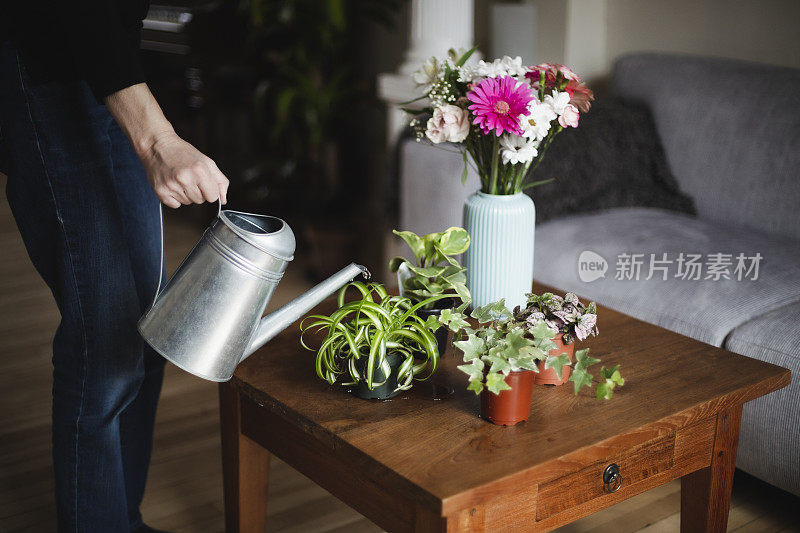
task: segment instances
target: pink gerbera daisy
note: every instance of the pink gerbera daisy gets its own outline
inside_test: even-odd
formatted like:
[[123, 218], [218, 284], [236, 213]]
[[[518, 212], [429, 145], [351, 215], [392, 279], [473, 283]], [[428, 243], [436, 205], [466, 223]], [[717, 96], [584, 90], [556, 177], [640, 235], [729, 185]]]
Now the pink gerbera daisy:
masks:
[[534, 98], [532, 91], [526, 83], [522, 83], [509, 76], [495, 78], [487, 78], [474, 85], [471, 91], [467, 92], [467, 98], [474, 103], [467, 108], [472, 111], [475, 116], [473, 123], [481, 127], [484, 133], [490, 133], [493, 129], [498, 137], [505, 131], [519, 135], [523, 134], [518, 116], [528, 114], [528, 105]]

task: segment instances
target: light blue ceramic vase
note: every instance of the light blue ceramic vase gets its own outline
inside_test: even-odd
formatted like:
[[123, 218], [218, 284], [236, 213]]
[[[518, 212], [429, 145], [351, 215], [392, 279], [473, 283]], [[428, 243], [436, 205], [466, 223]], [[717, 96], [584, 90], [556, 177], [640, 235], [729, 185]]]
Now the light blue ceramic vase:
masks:
[[495, 195], [477, 192], [466, 200], [463, 212], [463, 223], [471, 238], [471, 245], [462, 259], [466, 268], [467, 284], [473, 299], [472, 307], [477, 307], [505, 298], [507, 307], [511, 309], [526, 302], [525, 294], [530, 292], [533, 278], [535, 217], [535, 207], [531, 198], [523, 193], [511, 195]]

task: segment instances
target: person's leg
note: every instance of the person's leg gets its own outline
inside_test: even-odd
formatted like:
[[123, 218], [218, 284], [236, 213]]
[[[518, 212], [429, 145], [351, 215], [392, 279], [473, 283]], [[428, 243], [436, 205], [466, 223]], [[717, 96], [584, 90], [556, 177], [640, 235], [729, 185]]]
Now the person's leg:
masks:
[[105, 108], [97, 104], [84, 84], [49, 83], [32, 86], [14, 49], [5, 45], [0, 68], [0, 121], [11, 156], [7, 193], [9, 202], [32, 261], [52, 290], [63, 317], [53, 343], [54, 382], [53, 387], [53, 453], [59, 526], [62, 531], [127, 531], [130, 525], [121, 438], [121, 414], [135, 402], [145, 375], [142, 342], [136, 330], [136, 322], [142, 310], [114, 183], [113, 148], [108, 133], [112, 120]]
[[[122, 211], [122, 226], [129, 253], [142, 315], [153, 302], [158, 282], [158, 268], [161, 263], [161, 228], [159, 224], [159, 202], [148, 182], [143, 168], [130, 143], [116, 123], [112, 123], [109, 130], [113, 156], [114, 182], [118, 203]], [[143, 497], [151, 454], [156, 408], [161, 388], [165, 359], [144, 344], [144, 377], [136, 397], [120, 416], [120, 431], [123, 464], [129, 516], [132, 531], [143, 524], [139, 508]]]

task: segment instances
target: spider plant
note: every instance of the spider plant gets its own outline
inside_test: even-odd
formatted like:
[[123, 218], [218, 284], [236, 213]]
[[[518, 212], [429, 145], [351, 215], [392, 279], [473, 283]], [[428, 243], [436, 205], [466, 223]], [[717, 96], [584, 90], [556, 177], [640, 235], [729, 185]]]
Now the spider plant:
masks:
[[[438, 295], [416, 303], [407, 298], [389, 295], [382, 285], [353, 282], [339, 290], [337, 299], [338, 309], [329, 315], [310, 315], [301, 324], [301, 342], [304, 348], [316, 352], [316, 374], [331, 385], [339, 381], [343, 386], [362, 385], [370, 391], [387, 383], [391, 377], [397, 384], [389, 393], [394, 394], [411, 388], [414, 380], [426, 380], [436, 371], [439, 361], [439, 354], [435, 337], [422, 318], [416, 315], [417, 310], [447, 295]], [[318, 348], [309, 347], [304, 337], [309, 331], [322, 333], [322, 339]], [[356, 299], [347, 301], [347, 289], [354, 289], [360, 296]], [[399, 366], [392, 368], [389, 357], [399, 360]]]

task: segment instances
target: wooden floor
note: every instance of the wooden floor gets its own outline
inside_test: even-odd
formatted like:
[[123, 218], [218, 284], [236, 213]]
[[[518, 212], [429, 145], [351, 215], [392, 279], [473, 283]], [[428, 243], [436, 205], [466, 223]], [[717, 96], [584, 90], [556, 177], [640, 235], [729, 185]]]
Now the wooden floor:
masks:
[[[0, 384], [0, 532], [30, 531], [39, 532], [55, 531], [55, 521], [50, 452], [51, 342], [59, 317], [48, 290], [30, 265], [2, 192], [0, 205]], [[218, 532], [223, 530], [223, 513], [216, 385], [192, 376], [168, 365], [156, 426], [155, 446], [143, 511], [146, 522], [155, 527], [175, 532]], [[270, 480], [268, 531], [361, 533], [381, 530], [322, 489], [280, 461], [274, 459]], [[670, 532], [679, 530], [680, 483], [672, 482], [558, 530], [565, 532]], [[742, 532], [779, 532], [800, 531], [800, 500], [737, 471], [728, 531]], [[195, 242], [200, 232], [179, 219], [167, 218], [167, 265], [172, 270]], [[274, 297], [273, 306], [286, 301], [308, 285], [291, 267]], [[5, 179], [0, 176], [0, 187], [5, 190]]]

